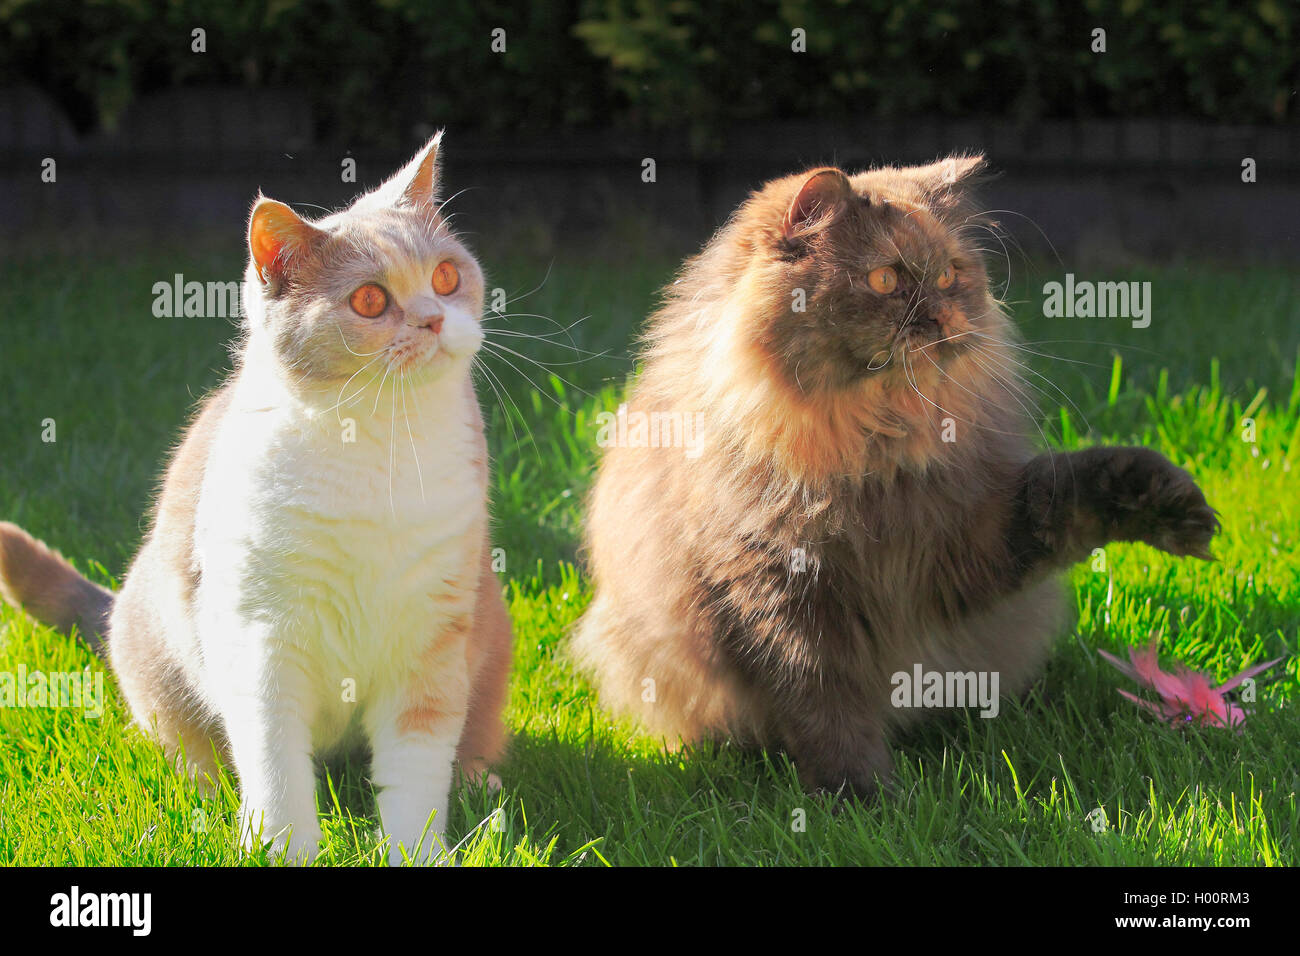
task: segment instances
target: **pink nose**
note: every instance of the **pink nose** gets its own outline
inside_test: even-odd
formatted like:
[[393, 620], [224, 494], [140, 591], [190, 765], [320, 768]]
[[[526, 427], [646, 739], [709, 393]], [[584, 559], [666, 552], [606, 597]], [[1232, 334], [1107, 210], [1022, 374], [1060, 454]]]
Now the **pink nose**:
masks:
[[415, 327], [425, 327], [435, 334], [439, 334], [443, 326], [444, 318], [440, 313], [439, 315], [423, 317], [415, 323]]

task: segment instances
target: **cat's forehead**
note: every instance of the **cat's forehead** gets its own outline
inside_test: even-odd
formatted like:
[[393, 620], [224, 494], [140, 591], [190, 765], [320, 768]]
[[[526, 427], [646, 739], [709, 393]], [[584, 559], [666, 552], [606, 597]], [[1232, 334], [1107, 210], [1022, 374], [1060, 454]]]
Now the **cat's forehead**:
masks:
[[841, 228], [831, 230], [838, 239], [839, 253], [854, 258], [866, 257], [874, 263], [903, 262], [915, 269], [926, 270], [925, 264], [953, 252], [957, 239], [951, 228], [918, 197], [897, 195], [876, 189], [868, 196], [861, 196], [862, 202], [846, 216]]
[[431, 221], [412, 211], [397, 209], [372, 209], [360, 211], [354, 209], [335, 214], [316, 224], [330, 234], [336, 254], [349, 250], [378, 264], [407, 264], [423, 262], [434, 256], [457, 248], [458, 244], [444, 221], [437, 219]]

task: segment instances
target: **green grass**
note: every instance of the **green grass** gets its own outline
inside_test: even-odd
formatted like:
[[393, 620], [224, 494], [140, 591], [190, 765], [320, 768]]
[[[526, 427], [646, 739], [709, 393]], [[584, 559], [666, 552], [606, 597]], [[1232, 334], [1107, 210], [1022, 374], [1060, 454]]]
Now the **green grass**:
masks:
[[[1108, 547], [1105, 573], [1080, 565], [1071, 575], [1078, 625], [1060, 634], [1050, 665], [1028, 699], [1004, 702], [999, 719], [945, 715], [895, 743], [898, 792], [875, 803], [832, 810], [833, 800], [801, 792], [786, 761], [720, 745], [676, 754], [605, 713], [563, 659], [564, 636], [591, 596], [576, 562], [583, 501], [595, 456], [594, 412], [615, 405], [629, 371], [633, 338], [678, 255], [635, 256], [561, 256], [541, 288], [512, 307], [571, 324], [574, 343], [599, 359], [518, 337], [500, 342], [554, 368], [564, 381], [515, 356], [490, 362], [506, 395], [479, 388], [493, 415], [495, 541], [508, 557], [503, 579], [517, 631], [509, 719], [515, 737], [499, 795], [462, 788], [448, 830], [468, 864], [1280, 864], [1300, 862], [1296, 649], [1300, 631], [1300, 494], [1300, 397], [1298, 280], [1281, 270], [1181, 267], [1096, 277], [1150, 279], [1156, 304], [1151, 328], [1136, 331], [1120, 320], [1048, 320], [1036, 315], [1044, 274], [1014, 278], [1009, 294], [1031, 346], [1036, 371], [1044, 439], [1064, 448], [1099, 441], [1141, 442], [1160, 449], [1195, 473], [1224, 521], [1215, 564], [1178, 561], [1139, 545]], [[194, 399], [218, 379], [231, 327], [220, 320], [152, 318], [151, 285], [181, 271], [189, 278], [224, 279], [240, 271], [238, 247], [151, 251], [102, 245], [77, 256], [11, 255], [0, 283], [0, 514], [53, 543], [102, 582], [121, 574], [138, 542], [158, 467]], [[235, 788], [227, 776], [216, 793], [202, 793], [133, 728], [108, 675], [108, 709], [97, 721], [67, 710], [0, 708], [0, 859], [19, 864], [225, 864], [269, 862], [234, 848]], [[1160, 727], [1115, 692], [1129, 684], [1094, 653], [1144, 642], [1155, 631], [1164, 656], [1225, 677], [1252, 662], [1287, 654], [1242, 734]], [[332, 762], [320, 789], [327, 839], [323, 864], [380, 863], [363, 765]], [[0, 611], [0, 670], [70, 671], [99, 665], [76, 643], [7, 609]], [[492, 281], [515, 294], [541, 284], [548, 261], [487, 256]], [[541, 318], [493, 324], [540, 334], [557, 329]], [[1085, 818], [1100, 806], [1109, 826], [1098, 834]], [[1256, 420], [1257, 442], [1241, 440], [1241, 418]], [[45, 418], [57, 422], [57, 443], [40, 441]]]

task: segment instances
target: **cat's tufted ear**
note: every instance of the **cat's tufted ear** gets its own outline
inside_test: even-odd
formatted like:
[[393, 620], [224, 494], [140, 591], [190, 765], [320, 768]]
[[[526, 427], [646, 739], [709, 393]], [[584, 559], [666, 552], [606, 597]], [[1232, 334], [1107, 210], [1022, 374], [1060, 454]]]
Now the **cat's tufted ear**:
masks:
[[841, 170], [834, 168], [824, 168], [810, 173], [801, 186], [787, 210], [782, 225], [784, 238], [790, 240], [804, 237], [824, 227], [834, 220], [845, 207], [854, 193], [847, 177]]
[[292, 273], [302, 256], [324, 233], [307, 223], [287, 205], [259, 195], [251, 213], [248, 234], [249, 251], [262, 282], [277, 281]]
[[912, 167], [903, 171], [920, 186], [932, 208], [947, 209], [959, 206], [972, 179], [987, 167], [983, 154], [957, 154], [924, 166]]

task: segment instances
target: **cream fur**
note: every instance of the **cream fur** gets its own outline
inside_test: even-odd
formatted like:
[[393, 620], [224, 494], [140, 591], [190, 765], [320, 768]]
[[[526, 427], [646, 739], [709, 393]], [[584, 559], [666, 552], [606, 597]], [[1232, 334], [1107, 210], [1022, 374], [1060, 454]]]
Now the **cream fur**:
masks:
[[[284, 204], [259, 196], [250, 220], [247, 315], [232, 377], [205, 399], [167, 467], [149, 532], [117, 595], [84, 579], [63, 557], [15, 526], [0, 522], [0, 596], [63, 628], [78, 624], [95, 649], [108, 654], [135, 721], [200, 772], [214, 772], [217, 759], [232, 763], [241, 780], [240, 838], [250, 847], [268, 838], [300, 860], [315, 853], [320, 838], [313, 756], [365, 735], [373, 753], [372, 774], [391, 861], [439, 859], [455, 768], [481, 780], [506, 743], [502, 717], [511, 652], [511, 624], [487, 555], [487, 447], [469, 370], [481, 343], [484, 278], [476, 259], [451, 233], [437, 200], [437, 136], [394, 177], [341, 213], [308, 222]], [[454, 265], [459, 282], [432, 287], [433, 270]], [[367, 285], [381, 286], [381, 308], [373, 311], [374, 289], [359, 301], [353, 294]]]
[[[167, 632], [194, 643], [174, 649], [196, 665], [195, 679], [209, 707], [222, 714], [243, 788], [246, 814], [261, 815], [267, 836], [291, 825], [295, 852], [318, 842], [311, 754], [338, 743], [355, 714], [360, 713], [374, 750], [381, 816], [389, 834], [413, 851], [432, 809], [437, 811], [433, 833], [445, 827], [452, 761], [464, 721], [469, 687], [462, 633], [442, 675], [445, 721], [436, 734], [403, 734], [394, 727], [407, 703], [412, 666], [429, 640], [468, 613], [473, 592], [455, 584], [477, 565], [486, 521], [485, 489], [471, 466], [478, 436], [463, 356], [445, 373], [410, 390], [404, 402], [429, 412], [420, 423], [409, 422], [396, 388], [380, 394], [373, 410], [359, 409], [356, 442], [343, 445], [336, 416], [287, 389], [259, 333], [253, 332], [227, 414], [216, 432], [196, 514], [195, 551], [205, 573], [196, 595], [196, 628], [170, 627]], [[472, 317], [447, 315], [447, 325], [464, 323], [481, 336]], [[347, 681], [355, 682], [356, 703], [343, 699]]]

